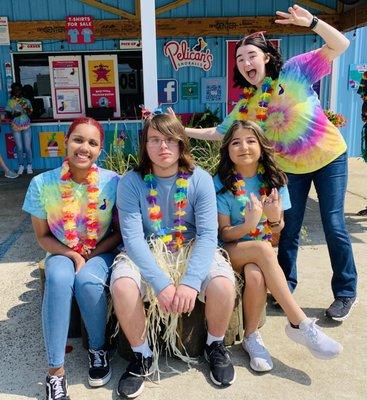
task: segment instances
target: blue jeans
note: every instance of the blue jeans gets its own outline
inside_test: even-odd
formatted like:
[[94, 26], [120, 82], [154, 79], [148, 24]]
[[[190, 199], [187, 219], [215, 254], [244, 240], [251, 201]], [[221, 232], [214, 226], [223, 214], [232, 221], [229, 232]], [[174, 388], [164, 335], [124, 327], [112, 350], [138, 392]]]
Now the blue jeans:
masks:
[[107, 295], [104, 283], [108, 283], [112, 265], [115, 255], [111, 253], [105, 253], [89, 259], [79, 273], [75, 275], [74, 263], [70, 258], [60, 255], [50, 255], [45, 262], [45, 289], [42, 308], [42, 325], [49, 368], [57, 368], [63, 365], [70, 319], [71, 304], [73, 295], [75, 295], [88, 335], [89, 349], [100, 350], [105, 344], [105, 330], [107, 319]]
[[346, 152], [324, 167], [311, 173], [301, 174], [288, 174], [288, 186], [292, 207], [284, 213], [285, 226], [281, 233], [278, 250], [278, 261], [284, 271], [290, 290], [294, 290], [297, 284], [297, 268], [296, 264], [299, 241], [299, 236], [304, 216], [308, 194], [312, 181], [315, 186], [318, 198], [322, 224], [327, 244], [333, 272], [331, 284], [334, 297], [352, 297], [356, 296], [357, 274], [350, 239], [346, 229], [344, 211], [344, 203], [347, 184], [348, 167]]
[[24, 158], [23, 154], [26, 153], [26, 158], [27, 164], [32, 164], [32, 159], [31, 136], [31, 128], [30, 128], [20, 131], [12, 131], [12, 134], [14, 138], [16, 144], [18, 164], [21, 165], [25, 165]]

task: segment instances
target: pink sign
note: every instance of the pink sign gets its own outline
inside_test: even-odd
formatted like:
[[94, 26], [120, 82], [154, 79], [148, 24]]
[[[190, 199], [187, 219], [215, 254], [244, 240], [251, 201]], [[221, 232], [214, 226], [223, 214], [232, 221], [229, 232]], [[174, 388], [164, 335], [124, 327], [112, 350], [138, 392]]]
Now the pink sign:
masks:
[[66, 16], [66, 27], [67, 33], [68, 43], [75, 44], [87, 44], [94, 43], [95, 39], [93, 29], [93, 17], [89, 16]]
[[[233, 86], [233, 82], [234, 82], [233, 78], [235, 62], [235, 49], [237, 41], [233, 40], [228, 40], [227, 43], [227, 114], [229, 114], [232, 110], [238, 101], [242, 93], [242, 89], [237, 87], [235, 89]], [[280, 39], [274, 39], [269, 41], [271, 42], [275, 48], [279, 49], [280, 43]]]
[[91, 99], [91, 103], [93, 108], [107, 107], [111, 108], [116, 109], [116, 98], [115, 87], [106, 87], [102, 88], [92, 87], [90, 89]]

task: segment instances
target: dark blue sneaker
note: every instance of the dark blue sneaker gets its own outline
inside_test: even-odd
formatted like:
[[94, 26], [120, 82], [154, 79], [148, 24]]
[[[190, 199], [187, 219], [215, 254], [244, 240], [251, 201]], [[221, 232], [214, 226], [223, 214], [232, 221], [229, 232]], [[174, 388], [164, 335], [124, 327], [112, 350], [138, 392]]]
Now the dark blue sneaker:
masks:
[[153, 359], [152, 357], [143, 357], [141, 353], [134, 352], [134, 358], [127, 367], [125, 373], [121, 377], [118, 384], [117, 393], [119, 396], [127, 398], [134, 398], [138, 396], [143, 392], [144, 386], [144, 382], [145, 378], [153, 373], [151, 370]]
[[229, 352], [226, 348], [223, 341], [214, 341], [210, 346], [206, 345], [204, 354], [206, 359], [209, 363], [210, 367], [210, 377], [213, 383], [218, 386], [227, 387], [231, 385], [236, 379], [234, 368], [230, 359]]
[[89, 360], [89, 364], [90, 368], [89, 369], [88, 380], [90, 387], [100, 387], [108, 383], [111, 378], [112, 371], [110, 365], [107, 351], [103, 350], [95, 350], [89, 349], [88, 352]]
[[349, 316], [352, 310], [356, 305], [358, 301], [356, 296], [354, 297], [337, 297], [327, 310], [325, 311], [325, 315], [330, 318], [337, 321], [342, 321], [346, 320]]
[[47, 375], [46, 380], [46, 400], [70, 400], [70, 399], [67, 392], [67, 383], [65, 375], [63, 376], [53, 376]]

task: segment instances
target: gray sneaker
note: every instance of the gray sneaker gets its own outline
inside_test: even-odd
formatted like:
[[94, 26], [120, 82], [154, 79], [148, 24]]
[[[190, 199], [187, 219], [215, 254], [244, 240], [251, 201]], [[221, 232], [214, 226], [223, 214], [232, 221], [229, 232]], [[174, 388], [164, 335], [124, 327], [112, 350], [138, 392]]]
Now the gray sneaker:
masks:
[[330, 318], [337, 321], [342, 321], [346, 320], [349, 316], [353, 308], [357, 305], [358, 301], [356, 297], [337, 297], [327, 310], [325, 311], [325, 315]]
[[13, 171], [11, 170], [9, 170], [5, 172], [5, 177], [7, 178], [14, 179], [18, 177], [19, 175]]
[[249, 354], [250, 358], [250, 367], [254, 370], [258, 372], [264, 372], [269, 371], [273, 369], [273, 363], [271, 357], [269, 353], [265, 347], [260, 334], [258, 331], [256, 331], [243, 339], [242, 344], [243, 349]]
[[298, 329], [293, 327], [289, 324], [286, 325], [285, 332], [290, 339], [308, 348], [311, 353], [317, 358], [322, 359], [331, 359], [337, 357], [341, 353], [343, 348], [341, 344], [328, 336], [316, 324], [316, 319], [310, 319], [308, 318], [301, 322]]

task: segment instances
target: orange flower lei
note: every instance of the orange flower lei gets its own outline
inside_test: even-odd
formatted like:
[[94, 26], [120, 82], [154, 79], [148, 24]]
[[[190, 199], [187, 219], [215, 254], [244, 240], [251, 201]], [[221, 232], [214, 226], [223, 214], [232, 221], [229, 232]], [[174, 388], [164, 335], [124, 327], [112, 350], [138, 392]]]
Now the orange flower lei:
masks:
[[90, 168], [86, 178], [87, 188], [87, 196], [88, 200], [86, 216], [86, 237], [83, 242], [80, 240], [77, 228], [76, 220], [79, 208], [75, 201], [73, 187], [71, 180], [72, 176], [69, 166], [68, 159], [65, 159], [62, 165], [61, 172], [61, 179], [60, 190], [63, 203], [62, 212], [62, 218], [65, 238], [67, 246], [80, 254], [82, 254], [96, 247], [99, 228], [98, 214], [97, 209], [99, 197], [98, 179], [99, 179], [98, 169], [95, 164]]

